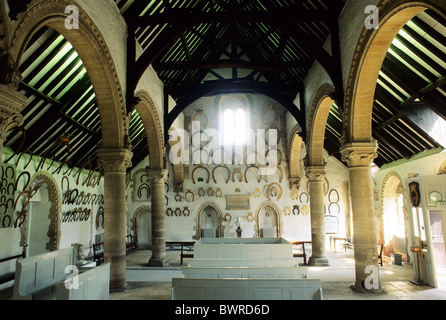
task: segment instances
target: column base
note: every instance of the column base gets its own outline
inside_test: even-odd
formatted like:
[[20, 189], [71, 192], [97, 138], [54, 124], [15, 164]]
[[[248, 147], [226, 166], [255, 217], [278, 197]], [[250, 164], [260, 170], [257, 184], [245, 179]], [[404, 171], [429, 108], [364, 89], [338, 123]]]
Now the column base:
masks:
[[153, 257], [151, 257], [148, 262], [148, 266], [151, 267], [164, 267], [169, 266], [167, 259], [161, 259]]
[[114, 285], [115, 284], [110, 284], [109, 292], [114, 293], [121, 292], [125, 292], [127, 290], [128, 286], [127, 282], [124, 282], [124, 284], [120, 284]]
[[365, 288], [362, 284], [359, 284], [355, 283], [350, 286], [351, 289], [356, 292], [366, 294], [387, 294], [387, 292], [380, 284], [379, 289], [369, 289]]
[[309, 258], [308, 265], [313, 266], [329, 266], [329, 263], [327, 257], [316, 257], [312, 256]]

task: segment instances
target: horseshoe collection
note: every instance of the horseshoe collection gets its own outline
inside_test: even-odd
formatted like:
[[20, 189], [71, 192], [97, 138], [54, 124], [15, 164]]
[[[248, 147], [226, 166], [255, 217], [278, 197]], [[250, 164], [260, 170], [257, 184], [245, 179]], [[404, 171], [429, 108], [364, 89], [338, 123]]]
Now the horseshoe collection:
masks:
[[171, 207], [167, 208], [165, 214], [169, 217], [178, 216], [176, 217], [183, 216], [189, 216], [190, 214], [190, 210], [188, 207], [184, 207], [182, 211], [181, 208], [177, 207], [174, 211]]
[[78, 208], [70, 211], [68, 211], [64, 213], [62, 218], [62, 222], [70, 222], [87, 221], [90, 217], [91, 213], [91, 209], [89, 208]]

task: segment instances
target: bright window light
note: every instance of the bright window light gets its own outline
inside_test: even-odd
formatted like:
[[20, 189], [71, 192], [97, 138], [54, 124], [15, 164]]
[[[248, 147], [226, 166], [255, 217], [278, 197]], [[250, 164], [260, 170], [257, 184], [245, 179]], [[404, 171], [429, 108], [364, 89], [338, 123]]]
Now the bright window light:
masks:
[[248, 140], [248, 119], [246, 105], [237, 97], [228, 97], [222, 105], [221, 114], [222, 118], [221, 120], [222, 122], [220, 128], [222, 130], [221, 134], [222, 140], [222, 144], [228, 146], [232, 145], [235, 146], [246, 145]]

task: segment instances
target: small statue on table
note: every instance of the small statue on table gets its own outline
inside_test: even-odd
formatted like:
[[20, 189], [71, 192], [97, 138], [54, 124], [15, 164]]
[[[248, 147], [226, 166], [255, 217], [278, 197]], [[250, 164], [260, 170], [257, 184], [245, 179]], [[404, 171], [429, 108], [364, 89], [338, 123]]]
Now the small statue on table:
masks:
[[237, 227], [236, 231], [237, 235], [237, 238], [241, 238], [242, 230], [241, 228], [242, 224], [242, 220], [241, 222], [242, 218], [240, 217], [238, 217], [236, 222], [235, 223]]

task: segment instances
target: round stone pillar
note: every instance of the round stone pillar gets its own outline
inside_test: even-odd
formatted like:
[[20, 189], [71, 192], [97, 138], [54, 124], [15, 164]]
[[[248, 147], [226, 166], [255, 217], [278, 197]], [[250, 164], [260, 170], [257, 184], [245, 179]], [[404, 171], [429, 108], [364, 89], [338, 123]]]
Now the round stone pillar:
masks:
[[311, 221], [312, 251], [312, 255], [309, 260], [309, 265], [316, 266], [327, 266], [329, 265], [326, 253], [325, 221], [324, 198], [324, 190], [325, 166], [310, 166], [305, 169], [309, 182], [310, 203]]
[[350, 177], [353, 225], [353, 235], [356, 279], [355, 284], [351, 286], [352, 290], [363, 292], [372, 292], [379, 293], [383, 292], [379, 278], [379, 266], [377, 248], [377, 237], [373, 190], [373, 182], [371, 169], [372, 161], [378, 156], [377, 152], [378, 146], [376, 141], [369, 143], [352, 143], [344, 145], [341, 149], [342, 159], [348, 164]]
[[101, 149], [97, 151], [99, 160], [98, 163], [102, 166], [104, 173], [104, 263], [110, 263], [110, 291], [118, 291], [124, 289], [126, 285], [126, 200], [125, 183], [126, 169], [131, 166], [132, 152], [126, 149]]
[[15, 88], [1, 84], [0, 85], [0, 168], [2, 165], [2, 159], [3, 145], [6, 138], [5, 136], [7, 132], [14, 128], [23, 124], [23, 117], [20, 113], [27, 101], [27, 97], [18, 92]]
[[152, 226], [152, 255], [147, 264], [152, 267], [163, 267], [168, 265], [166, 252], [165, 211], [165, 196], [164, 191], [165, 185], [165, 181], [167, 177], [167, 169], [153, 169], [147, 168], [146, 170], [151, 186], [151, 193], [152, 197], [151, 204]]

